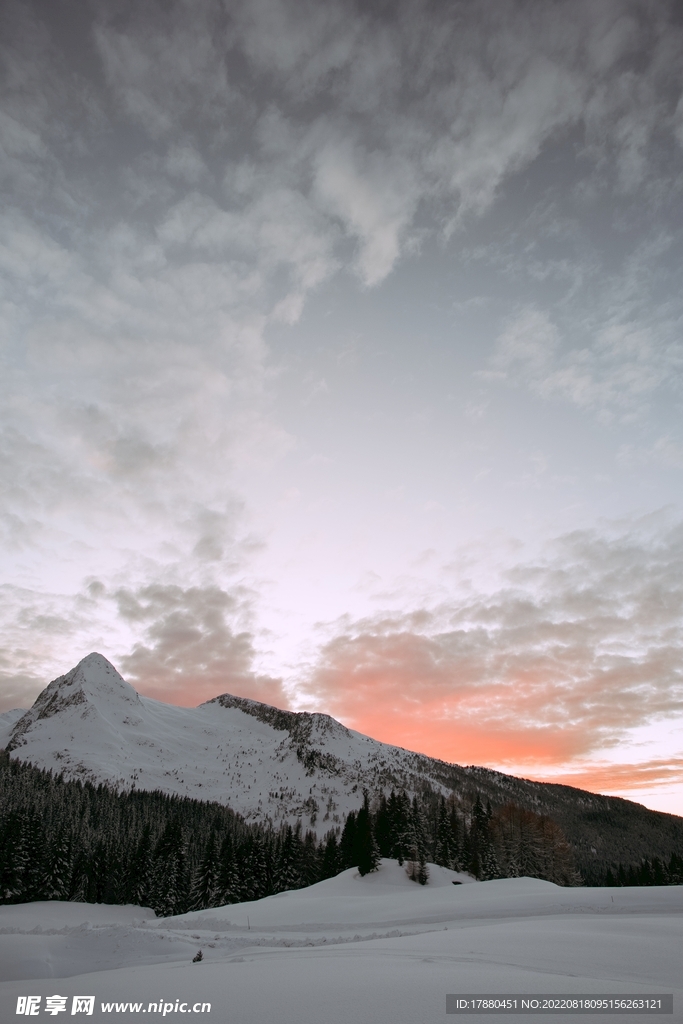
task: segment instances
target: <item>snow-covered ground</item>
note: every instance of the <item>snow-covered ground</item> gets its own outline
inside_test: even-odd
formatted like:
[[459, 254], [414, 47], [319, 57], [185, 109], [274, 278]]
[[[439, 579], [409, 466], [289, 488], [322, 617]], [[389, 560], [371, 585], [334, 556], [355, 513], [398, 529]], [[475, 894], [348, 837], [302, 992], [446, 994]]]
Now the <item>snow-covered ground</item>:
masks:
[[[430, 885], [419, 888], [395, 862], [384, 860], [379, 871], [361, 879], [354, 869], [307, 889], [275, 895], [264, 900], [163, 919], [142, 908], [46, 903], [0, 908], [0, 1020], [14, 1019], [18, 995], [42, 995], [41, 1018], [46, 995], [68, 996], [68, 1016], [73, 995], [95, 995], [94, 1020], [147, 1021], [149, 1003], [173, 1007], [165, 1016], [180, 1020], [175, 1007], [212, 1003], [202, 1019], [219, 1024], [421, 1024], [455, 1019], [445, 1014], [446, 993], [674, 994], [674, 1021], [683, 1022], [683, 887], [628, 889], [566, 889], [535, 879], [510, 879], [453, 886], [452, 880], [472, 880], [432, 865]], [[102, 1012], [101, 1002], [142, 1003], [140, 1012]], [[643, 1016], [617, 1015], [610, 1020], [643, 1020]], [[205, 956], [201, 963], [191, 962], [199, 947]]]

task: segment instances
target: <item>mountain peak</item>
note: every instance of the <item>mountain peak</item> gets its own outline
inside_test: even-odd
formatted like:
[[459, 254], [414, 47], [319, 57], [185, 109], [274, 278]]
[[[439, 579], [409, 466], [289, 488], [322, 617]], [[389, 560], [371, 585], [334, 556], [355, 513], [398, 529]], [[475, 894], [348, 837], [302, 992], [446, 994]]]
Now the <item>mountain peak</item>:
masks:
[[141, 700], [134, 688], [127, 683], [104, 656], [96, 652], [92, 652], [81, 660], [72, 670], [52, 681], [40, 694], [32, 707], [19, 720], [14, 727], [7, 749], [12, 750], [22, 743], [25, 735], [36, 723], [67, 711], [78, 711], [79, 718], [85, 717], [90, 711], [106, 715], [108, 710], [138, 709]]

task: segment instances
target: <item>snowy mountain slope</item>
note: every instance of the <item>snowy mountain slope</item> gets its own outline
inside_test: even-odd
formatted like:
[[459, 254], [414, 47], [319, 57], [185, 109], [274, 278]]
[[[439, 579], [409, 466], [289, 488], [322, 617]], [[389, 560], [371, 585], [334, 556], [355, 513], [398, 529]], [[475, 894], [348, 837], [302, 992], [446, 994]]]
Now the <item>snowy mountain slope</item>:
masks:
[[[562, 888], [532, 878], [507, 879], [452, 887], [447, 871], [432, 866], [432, 884], [416, 887], [394, 861], [383, 861], [379, 871], [361, 878], [353, 868], [318, 885], [252, 902], [160, 920], [141, 908], [45, 903], [0, 908], [0, 1018], [15, 1019], [17, 997], [29, 992], [45, 996], [91, 994], [97, 998], [92, 1019], [134, 1021], [152, 1004], [166, 1003], [172, 1020], [176, 1002], [212, 1004], [206, 1019], [253, 1024], [275, 1019], [280, 1024], [341, 1024], [350, 1020], [370, 1024], [401, 1024], [445, 1020], [445, 993], [674, 994], [673, 1021], [683, 1022], [680, 957], [683, 940], [683, 888]], [[141, 1002], [141, 1011], [101, 1011], [104, 1001]], [[197, 965], [191, 959], [200, 946], [205, 958]], [[631, 1013], [610, 1018], [617, 1021], [641, 1017]]]
[[26, 709], [12, 709], [0, 714], [0, 749], [4, 749], [7, 745], [14, 729], [17, 723], [22, 716], [26, 714]]
[[14, 727], [8, 746], [12, 757], [63, 772], [66, 777], [103, 781], [120, 788], [137, 788], [218, 801], [251, 819], [279, 821], [303, 817], [303, 824], [323, 834], [361, 804], [363, 788], [404, 787], [411, 791], [428, 780], [436, 789], [452, 790], [446, 779], [453, 770], [463, 770], [362, 736], [325, 715], [288, 712], [226, 694], [193, 709], [168, 705], [139, 695], [101, 654], [90, 654], [68, 673], [50, 683]]

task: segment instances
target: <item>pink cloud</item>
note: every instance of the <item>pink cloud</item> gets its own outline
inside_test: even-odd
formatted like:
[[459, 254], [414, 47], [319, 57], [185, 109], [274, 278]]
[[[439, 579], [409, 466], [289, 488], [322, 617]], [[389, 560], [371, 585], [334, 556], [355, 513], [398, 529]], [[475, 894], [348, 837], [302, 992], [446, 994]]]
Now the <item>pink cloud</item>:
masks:
[[560, 540], [552, 560], [518, 568], [508, 576], [508, 585], [497, 593], [410, 614], [387, 614], [339, 625], [338, 632], [324, 647], [306, 685], [315, 703], [354, 728], [389, 742], [462, 763], [558, 766], [625, 743], [632, 728], [683, 714], [683, 534], [679, 526], [652, 543], [634, 534], [611, 540], [580, 532]]
[[552, 779], [544, 778], [538, 781], [551, 781], [603, 793], [625, 792], [675, 784], [683, 782], [683, 756], [664, 759], [653, 759], [638, 763], [606, 764], [596, 764], [577, 771], [572, 771], [559, 775], [553, 775]]

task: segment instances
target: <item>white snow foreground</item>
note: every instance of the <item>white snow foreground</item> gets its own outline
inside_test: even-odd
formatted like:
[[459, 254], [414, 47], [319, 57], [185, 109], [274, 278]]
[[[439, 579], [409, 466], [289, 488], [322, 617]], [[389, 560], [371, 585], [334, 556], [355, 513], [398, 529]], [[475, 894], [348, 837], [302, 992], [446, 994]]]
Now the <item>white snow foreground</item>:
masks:
[[[674, 1021], [683, 1021], [681, 954], [683, 947], [683, 887], [610, 889], [562, 888], [541, 880], [521, 878], [452, 886], [451, 880], [472, 881], [431, 864], [431, 883], [423, 888], [408, 880], [398, 863], [384, 859], [379, 870], [361, 879], [355, 868], [311, 887], [259, 900], [160, 920], [143, 908], [60, 903], [42, 903], [0, 908], [0, 1020], [14, 1019], [18, 996], [52, 994], [96, 996], [94, 1019], [125, 1021], [155, 1020], [150, 1004], [212, 1004], [201, 1019], [214, 1022], [298, 1024], [418, 1024], [446, 1020], [446, 993], [647, 994], [674, 993]], [[102, 1012], [102, 1002], [142, 1004], [138, 1012]], [[204, 960], [193, 964], [192, 958], [201, 947]], [[166, 1016], [179, 1020], [174, 1008]]]
[[411, 789], [429, 779], [437, 791], [443, 788], [435, 774], [444, 763], [375, 740], [348, 729], [327, 715], [286, 712], [257, 702], [225, 694], [195, 708], [178, 707], [140, 696], [104, 657], [93, 652], [73, 669], [49, 684], [28, 712], [10, 711], [4, 726], [11, 757], [63, 773], [66, 778], [105, 782], [119, 789], [159, 790], [171, 794], [221, 802], [251, 820], [269, 820], [277, 827], [284, 819], [316, 830], [319, 836], [343, 822], [347, 814], [361, 805], [364, 786], [372, 792], [393, 787]]

